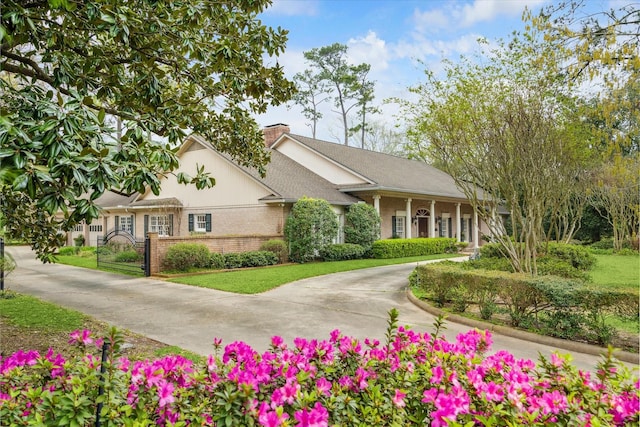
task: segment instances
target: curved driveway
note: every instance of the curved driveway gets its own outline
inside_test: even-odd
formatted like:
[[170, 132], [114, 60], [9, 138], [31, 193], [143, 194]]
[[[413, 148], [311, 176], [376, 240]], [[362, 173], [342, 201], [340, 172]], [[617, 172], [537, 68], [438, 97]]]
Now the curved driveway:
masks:
[[[267, 350], [272, 336], [281, 335], [290, 344], [295, 337], [326, 339], [332, 330], [339, 329], [346, 335], [383, 339], [389, 310], [396, 307], [400, 313], [400, 325], [410, 325], [414, 330], [431, 332], [434, 318], [409, 302], [406, 296], [407, 277], [416, 264], [403, 264], [341, 273], [301, 280], [258, 295], [242, 295], [172, 283], [148, 278], [137, 278], [56, 264], [41, 264], [28, 247], [8, 247], [19, 267], [6, 278], [5, 287], [19, 292], [36, 296], [59, 305], [80, 311], [93, 317], [171, 345], [205, 355], [211, 353], [213, 338], [221, 338], [225, 344], [238, 340], [245, 341], [259, 351]], [[504, 349], [521, 358], [538, 359], [538, 352], [547, 355], [555, 349], [550, 347], [495, 334], [493, 351]], [[573, 352], [574, 363], [582, 369], [593, 369], [599, 357]], [[448, 322], [445, 335], [450, 339], [470, 328]]]

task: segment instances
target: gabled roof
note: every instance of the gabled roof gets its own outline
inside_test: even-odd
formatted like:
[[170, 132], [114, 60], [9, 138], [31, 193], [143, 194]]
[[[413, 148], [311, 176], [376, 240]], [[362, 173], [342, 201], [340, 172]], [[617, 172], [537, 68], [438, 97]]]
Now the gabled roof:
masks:
[[138, 197], [140, 195], [137, 192], [130, 195], [126, 195], [112, 191], [105, 191], [101, 196], [96, 199], [95, 203], [99, 206], [104, 209], [112, 209], [129, 207]]
[[420, 195], [435, 196], [467, 200], [465, 194], [460, 191], [450, 175], [424, 162], [404, 158], [391, 155], [310, 138], [299, 135], [287, 133], [286, 136], [297, 142], [306, 146], [321, 155], [347, 168], [355, 173], [364, 177], [373, 183], [341, 187], [340, 191], [354, 193], [365, 191], [384, 191], [410, 193]]
[[244, 171], [261, 182], [273, 191], [274, 195], [263, 198], [264, 202], [277, 201], [292, 203], [303, 197], [309, 197], [323, 199], [334, 205], [349, 205], [359, 202], [358, 198], [340, 191], [336, 185], [305, 168], [298, 163], [277, 151], [270, 150], [271, 159], [266, 168], [266, 176], [262, 179], [255, 169], [243, 167]]
[[337, 186], [311, 171], [284, 155], [274, 150], [270, 150], [271, 161], [266, 165], [266, 176], [261, 178], [256, 169], [240, 166], [231, 159], [229, 155], [217, 151], [201, 137], [194, 135], [187, 140], [193, 143], [198, 143], [229, 161], [271, 191], [272, 195], [262, 198], [263, 202], [276, 202], [293, 203], [299, 199], [304, 197], [321, 198], [334, 205], [350, 205], [357, 202], [361, 199], [340, 191]]

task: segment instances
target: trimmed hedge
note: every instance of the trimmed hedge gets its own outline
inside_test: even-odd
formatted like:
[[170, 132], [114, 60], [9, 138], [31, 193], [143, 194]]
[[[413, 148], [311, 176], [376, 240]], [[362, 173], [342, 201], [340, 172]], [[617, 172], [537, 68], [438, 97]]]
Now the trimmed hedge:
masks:
[[285, 263], [288, 259], [288, 247], [286, 242], [282, 240], [272, 239], [274, 240], [269, 240], [261, 244], [260, 249], [262, 251], [267, 251], [272, 252], [278, 256], [279, 263]]
[[187, 271], [193, 268], [209, 268], [211, 264], [211, 257], [209, 249], [206, 245], [198, 243], [178, 243], [168, 248], [164, 261], [164, 267], [169, 270], [180, 271]]
[[273, 265], [278, 264], [278, 257], [275, 253], [268, 251], [248, 251], [250, 252], [234, 253], [228, 253], [224, 254], [225, 268], [230, 269], [238, 268], [257, 267]]
[[361, 245], [349, 243], [342, 244], [333, 244], [324, 248], [319, 252], [324, 261], [337, 261], [359, 259], [364, 257], [366, 250]]
[[512, 326], [536, 330], [547, 335], [568, 339], [581, 340], [602, 345], [610, 343], [616, 331], [605, 323], [605, 318], [612, 313], [630, 318], [637, 318], [640, 314], [637, 293], [597, 289], [589, 286], [583, 282], [554, 276], [534, 276], [497, 271], [469, 270], [459, 263], [449, 262], [418, 266], [411, 278], [412, 286], [419, 288], [427, 298], [439, 306], [451, 305], [455, 311], [464, 311], [469, 304], [477, 304], [483, 318], [490, 318], [499, 302], [508, 315]]
[[410, 239], [387, 239], [375, 241], [372, 247], [372, 253], [374, 258], [380, 259], [397, 258], [457, 252], [458, 248], [457, 242], [455, 238], [414, 238]]

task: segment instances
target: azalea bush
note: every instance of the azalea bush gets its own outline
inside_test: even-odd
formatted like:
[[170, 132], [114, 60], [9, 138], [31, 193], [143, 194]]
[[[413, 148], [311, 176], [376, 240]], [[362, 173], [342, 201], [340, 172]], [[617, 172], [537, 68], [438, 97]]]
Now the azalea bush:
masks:
[[32, 351], [21, 351], [0, 360], [0, 420], [6, 425], [94, 425], [98, 416], [104, 425], [300, 426], [365, 426], [581, 425], [638, 425], [640, 416], [639, 381], [609, 355], [600, 363], [596, 374], [575, 369], [566, 356], [553, 355], [538, 362], [518, 359], [504, 350], [490, 355], [491, 333], [474, 330], [458, 336], [452, 343], [439, 336], [442, 325], [439, 320], [433, 333], [420, 333], [397, 325], [397, 312], [392, 309], [384, 343], [374, 339], [357, 340], [334, 330], [326, 340], [295, 339], [291, 347], [275, 336], [269, 350], [260, 354], [244, 342], [234, 342], [223, 348], [219, 341], [214, 342], [214, 352], [201, 365], [179, 356], [167, 356], [157, 360], [131, 361], [117, 354], [121, 339], [115, 330], [107, 339], [108, 347], [103, 363], [91, 347], [104, 345], [87, 331], [73, 333], [71, 342], [82, 350], [77, 358], [65, 358], [52, 352], [42, 355]]

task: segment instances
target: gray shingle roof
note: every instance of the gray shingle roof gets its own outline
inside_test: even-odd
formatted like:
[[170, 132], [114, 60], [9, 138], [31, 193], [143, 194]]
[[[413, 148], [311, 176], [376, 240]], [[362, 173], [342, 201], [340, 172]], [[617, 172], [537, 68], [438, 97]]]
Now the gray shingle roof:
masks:
[[458, 188], [450, 175], [438, 169], [423, 162], [372, 151], [314, 139], [294, 134], [286, 134], [291, 138], [370, 180], [374, 184], [364, 184], [342, 187], [341, 191], [356, 191], [370, 190], [395, 191], [425, 195], [466, 199], [465, 195]]
[[111, 191], [107, 191], [96, 199], [96, 204], [101, 207], [107, 209], [111, 208], [128, 207], [131, 203], [135, 201], [139, 194], [140, 193], [134, 193], [130, 195], [125, 195]]
[[242, 168], [249, 174], [261, 182], [274, 192], [274, 196], [263, 199], [264, 201], [273, 200], [284, 200], [288, 202], [294, 202], [303, 197], [321, 198], [335, 205], [349, 205], [359, 202], [358, 198], [340, 191], [337, 186], [312, 172], [286, 156], [272, 149], [270, 162], [266, 168], [266, 176], [262, 179], [254, 169]]

